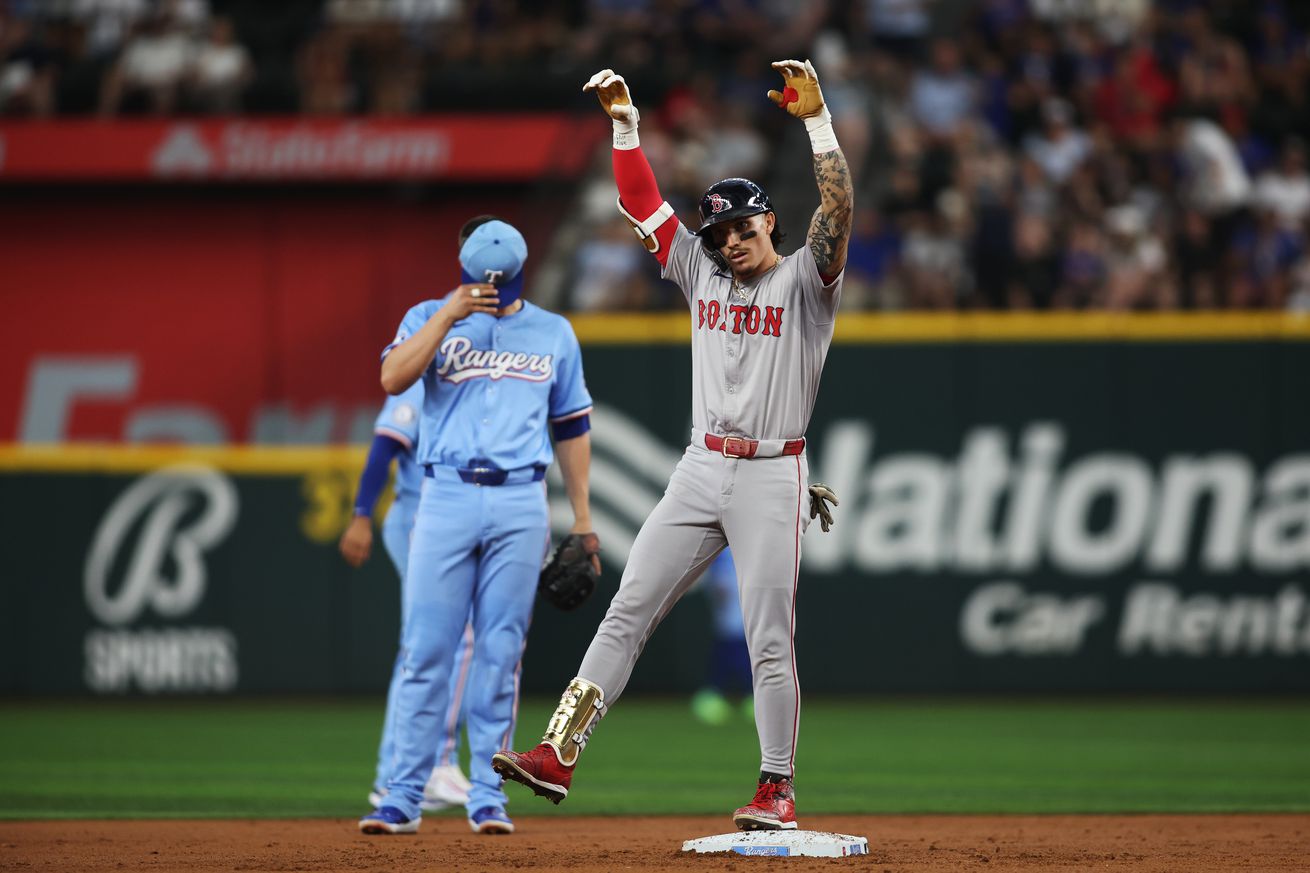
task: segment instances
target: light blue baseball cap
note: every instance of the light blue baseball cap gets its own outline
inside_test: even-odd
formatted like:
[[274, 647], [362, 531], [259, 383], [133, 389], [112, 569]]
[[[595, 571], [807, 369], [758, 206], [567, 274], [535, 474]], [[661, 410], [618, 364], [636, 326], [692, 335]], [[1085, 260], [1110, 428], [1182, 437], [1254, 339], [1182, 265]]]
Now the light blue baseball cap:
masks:
[[463, 283], [489, 283], [496, 286], [500, 306], [505, 307], [519, 298], [523, 289], [523, 267], [528, 253], [525, 240], [517, 229], [503, 221], [493, 220], [480, 225], [468, 237], [461, 249], [459, 257]]

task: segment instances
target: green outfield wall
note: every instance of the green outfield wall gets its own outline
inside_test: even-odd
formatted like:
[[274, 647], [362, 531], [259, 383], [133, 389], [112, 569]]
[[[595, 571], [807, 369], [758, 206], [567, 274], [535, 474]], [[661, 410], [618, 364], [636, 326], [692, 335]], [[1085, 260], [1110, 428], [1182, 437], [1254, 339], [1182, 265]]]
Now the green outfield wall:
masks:
[[[807, 532], [799, 599], [797, 652], [804, 687], [815, 692], [1094, 690], [1278, 691], [1310, 689], [1310, 331], [1247, 330], [1229, 336], [1217, 320], [1212, 330], [1124, 329], [842, 336], [831, 350], [809, 437], [811, 476], [829, 483], [843, 500], [832, 533]], [[398, 584], [380, 547], [362, 571], [347, 569], [334, 548], [347, 517], [362, 450], [243, 448], [196, 450], [116, 447], [10, 448], [0, 449], [0, 524], [7, 547], [0, 582], [0, 692], [33, 694], [248, 693], [381, 691], [397, 638]], [[598, 596], [574, 614], [538, 608], [522, 674], [525, 691], [553, 693], [570, 678], [604, 609], [640, 522], [655, 504], [687, 438], [691, 367], [680, 318], [641, 335], [604, 341], [580, 324], [588, 383], [596, 399], [593, 492], [607, 575]], [[633, 691], [684, 691], [704, 681], [712, 636], [706, 597], [693, 592], [658, 630], [633, 677]], [[566, 503], [555, 478], [556, 522], [568, 526]]]

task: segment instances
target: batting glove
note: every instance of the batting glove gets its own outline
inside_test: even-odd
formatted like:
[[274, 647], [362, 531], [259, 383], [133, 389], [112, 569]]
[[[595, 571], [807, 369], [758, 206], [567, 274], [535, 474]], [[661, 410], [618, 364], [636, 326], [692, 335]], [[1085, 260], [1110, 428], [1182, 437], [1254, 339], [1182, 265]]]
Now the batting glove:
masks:
[[615, 148], [634, 148], [637, 144], [637, 127], [639, 120], [639, 112], [633, 103], [626, 83], [622, 76], [607, 68], [593, 75], [583, 87], [583, 92], [594, 91], [603, 109], [613, 119], [614, 143]]
[[830, 508], [826, 505], [830, 502], [833, 507], [839, 505], [839, 500], [833, 491], [826, 485], [818, 483], [809, 486], [810, 502], [810, 519], [819, 518], [822, 531], [826, 534], [834, 523], [833, 517]]
[[818, 154], [838, 148], [831, 124], [831, 115], [824, 102], [817, 75], [810, 61], [784, 60], [770, 64], [783, 76], [784, 86], [783, 91], [769, 90], [766, 95], [777, 105], [792, 115], [804, 121], [812, 142], [814, 152]]

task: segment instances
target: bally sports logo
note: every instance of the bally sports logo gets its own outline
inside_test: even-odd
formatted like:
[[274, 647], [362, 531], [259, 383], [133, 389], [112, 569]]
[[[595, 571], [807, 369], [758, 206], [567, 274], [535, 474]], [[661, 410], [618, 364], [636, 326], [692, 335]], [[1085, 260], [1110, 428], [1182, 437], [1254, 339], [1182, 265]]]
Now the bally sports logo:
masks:
[[103, 626], [90, 630], [85, 639], [85, 681], [94, 692], [122, 693], [135, 689], [148, 693], [230, 691], [238, 680], [236, 637], [226, 628], [181, 625], [202, 603], [209, 582], [205, 553], [221, 544], [235, 528], [239, 508], [236, 487], [224, 474], [211, 468], [184, 464], [161, 469], [140, 478], [117, 498], [98, 527], [84, 569], [84, 597], [89, 612]]
[[474, 349], [470, 339], [461, 335], [444, 340], [440, 349], [442, 358], [436, 370], [438, 376], [445, 381], [459, 383], [478, 378], [488, 378], [494, 380], [505, 378], [519, 379], [532, 382], [545, 382], [551, 380], [553, 373], [553, 355], [542, 355], [520, 352]]

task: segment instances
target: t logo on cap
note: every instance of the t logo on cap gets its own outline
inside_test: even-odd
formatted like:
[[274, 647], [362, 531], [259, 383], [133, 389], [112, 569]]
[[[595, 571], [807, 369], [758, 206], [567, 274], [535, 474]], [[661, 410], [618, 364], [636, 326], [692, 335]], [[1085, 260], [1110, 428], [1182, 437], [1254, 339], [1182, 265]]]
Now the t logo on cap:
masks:
[[525, 240], [519, 231], [503, 221], [493, 220], [480, 225], [469, 236], [460, 250], [459, 258], [462, 270], [462, 283], [469, 284], [482, 282], [496, 285], [500, 308], [508, 306], [521, 296], [523, 288], [523, 266], [528, 254]]

